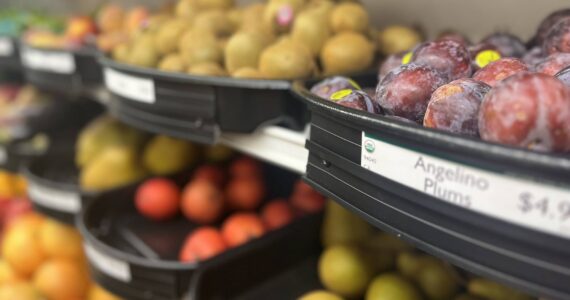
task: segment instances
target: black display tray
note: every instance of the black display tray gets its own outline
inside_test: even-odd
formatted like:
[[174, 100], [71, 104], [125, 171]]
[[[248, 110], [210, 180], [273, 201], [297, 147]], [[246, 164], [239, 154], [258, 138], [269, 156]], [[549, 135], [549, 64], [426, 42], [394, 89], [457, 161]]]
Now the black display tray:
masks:
[[[181, 264], [177, 260], [179, 250], [187, 234], [193, 230], [196, 226], [181, 216], [167, 222], [153, 222], [139, 215], [134, 206], [134, 196], [137, 186], [132, 186], [100, 194], [86, 205], [75, 221], [84, 239], [93, 278], [106, 289], [126, 299], [180, 299], [194, 293], [201, 295], [199, 299], [214, 299], [218, 296], [229, 296], [251, 287], [259, 280], [306, 258], [306, 253], [319, 247], [318, 236], [322, 215], [314, 215], [303, 217], [282, 229], [270, 232], [262, 237], [239, 247], [231, 249], [213, 258], [199, 264]], [[297, 176], [274, 167], [266, 166], [266, 175], [269, 194], [267, 199], [288, 196]], [[188, 181], [188, 176], [182, 176], [176, 180], [182, 185]], [[223, 278], [222, 283], [217, 280], [218, 276]]]
[[29, 45], [21, 41], [19, 46], [21, 62], [23, 68], [26, 81], [44, 90], [60, 94], [74, 96], [91, 96], [102, 83], [102, 77], [101, 68], [97, 61], [98, 52], [95, 48], [87, 46], [74, 50], [54, 49], [40, 48]]
[[22, 68], [19, 52], [19, 46], [18, 39], [12, 37], [4, 36], [0, 36], [0, 70], [3, 72], [21, 72]]
[[[508, 222], [500, 216], [492, 216], [442, 200], [412, 187], [410, 183], [418, 174], [406, 171], [408, 161], [403, 159], [408, 150], [414, 151], [418, 157], [436, 157], [441, 161], [452, 163], [459, 168], [475, 168], [511, 178], [511, 184], [499, 187], [507, 196], [503, 199], [473, 199], [469, 201], [494, 201], [491, 205], [497, 205], [497, 214], [510, 215], [513, 211], [499, 211], [503, 201], [508, 201], [517, 189], [530, 187], [527, 180], [540, 181], [555, 185], [564, 192], [568, 191], [570, 180], [570, 158], [566, 155], [545, 154], [493, 144], [446, 133], [347, 108], [314, 96], [306, 88], [310, 83], [297, 82], [294, 86], [295, 93], [308, 104], [312, 115], [310, 137], [306, 145], [310, 153], [305, 180], [311, 185], [383, 230], [399, 235], [423, 250], [468, 270], [500, 281], [535, 295], [556, 299], [570, 299], [570, 242], [568, 238], [519, 223]], [[396, 164], [395, 169], [405, 170], [403, 183], [378, 174], [387, 174], [380, 165], [377, 173], [361, 167], [362, 143], [364, 132], [374, 136], [375, 150], [384, 155], [382, 161]], [[527, 207], [524, 201], [516, 204], [514, 209], [529, 209], [529, 219], [536, 216], [536, 202]], [[365, 87], [375, 83], [375, 78], [356, 78]], [[396, 151], [382, 152], [379, 142], [390, 144]], [[557, 216], [554, 211], [548, 210], [546, 218]], [[568, 201], [563, 198], [551, 200]]]
[[131, 66], [119, 63], [102, 56], [99, 60], [104, 69], [105, 84], [112, 95], [111, 110], [119, 119], [135, 127], [156, 133], [169, 135], [197, 142], [210, 144], [214, 143], [221, 132], [251, 133], [261, 125], [282, 124], [293, 129], [302, 129], [306, 121], [306, 108], [304, 104], [293, 97], [290, 92], [291, 82], [280, 80], [255, 80], [187, 75]]
[[23, 174], [28, 182], [28, 195], [34, 208], [44, 214], [50, 217], [65, 223], [74, 225], [75, 217], [86, 203], [97, 194], [93, 192], [88, 192], [81, 189], [78, 182], [79, 171], [75, 165], [74, 160], [74, 153], [68, 150], [64, 152], [41, 156], [33, 160], [23, 168]]

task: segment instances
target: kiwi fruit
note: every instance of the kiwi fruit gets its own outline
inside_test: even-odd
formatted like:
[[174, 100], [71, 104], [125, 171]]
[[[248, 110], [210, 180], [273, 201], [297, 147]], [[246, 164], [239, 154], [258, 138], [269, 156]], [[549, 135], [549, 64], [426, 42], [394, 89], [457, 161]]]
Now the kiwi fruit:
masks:
[[221, 9], [219, 10], [229, 9], [233, 7], [234, 5], [234, 0], [195, 0], [195, 2], [200, 8], [205, 9]]
[[134, 43], [130, 49], [129, 54], [127, 58], [128, 63], [136, 66], [145, 67], [155, 67], [158, 62], [159, 57], [159, 53], [155, 47], [154, 39], [153, 35], [148, 33], [144, 33], [137, 38]]
[[228, 71], [232, 73], [238, 70], [238, 69], [246, 67], [257, 68], [260, 56], [263, 50], [268, 44], [267, 40], [261, 33], [251, 32], [244, 32], [240, 32], [233, 35], [228, 42], [225, 48], [225, 64]]
[[343, 74], [349, 74], [367, 69], [373, 63], [374, 57], [374, 46], [364, 35], [353, 32], [344, 32], [334, 36], [333, 38], [329, 39], [322, 49], [320, 56], [324, 71], [326, 75]]
[[203, 62], [194, 65], [188, 68], [188, 73], [193, 75], [212, 76], [220, 77], [223, 76], [227, 76], [227, 73], [225, 71], [219, 64], [211, 62]]
[[117, 61], [119, 62], [123, 62], [124, 63], [128, 61], [129, 53], [129, 45], [127, 44], [121, 44], [117, 46], [112, 50], [112, 58]]
[[259, 68], [263, 76], [270, 79], [292, 79], [309, 77], [315, 72], [315, 64], [313, 58], [309, 49], [303, 45], [289, 38], [285, 38], [272, 45], [265, 49], [260, 58]]
[[327, 14], [315, 9], [316, 10], [308, 10], [301, 12], [297, 18], [293, 27], [291, 36], [294, 40], [307, 46], [311, 51], [314, 56], [318, 56], [322, 48], [331, 35], [332, 34], [328, 23]]
[[161, 59], [158, 65], [158, 69], [163, 71], [174, 72], [182, 72], [186, 70], [187, 68], [185, 63], [181, 55], [177, 53], [173, 53], [168, 55]]
[[404, 26], [394, 25], [395, 26], [390, 26], [382, 30], [378, 35], [378, 47], [382, 54], [387, 55], [391, 55], [410, 50], [416, 45], [420, 43], [422, 39], [421, 35], [415, 30], [409, 27]]
[[259, 70], [249, 67], [243, 67], [245, 68], [241, 68], [236, 71], [232, 73], [232, 77], [237, 78], [259, 79], [263, 77]]
[[342, 3], [336, 6], [331, 13], [330, 22], [332, 30], [336, 33], [347, 31], [352, 31], [362, 33], [366, 33], [368, 29], [369, 25], [369, 15], [361, 4], [357, 3], [348, 2], [346, 3]]
[[198, 14], [199, 13], [199, 9], [198, 5], [194, 3], [196, 1], [182, 0], [176, 4], [175, 8], [175, 12], [174, 12], [177, 17], [191, 19], [195, 18]]
[[173, 52], [177, 49], [178, 42], [187, 27], [187, 23], [180, 19], [176, 19], [165, 22], [161, 25], [156, 34], [155, 38], [155, 42], [156, 48], [160, 54], [164, 55]]
[[220, 10], [210, 10], [201, 13], [195, 18], [193, 24], [195, 28], [202, 30], [207, 30], [213, 32], [217, 36], [228, 36], [234, 31], [234, 27], [231, 21], [228, 17], [227, 12]]

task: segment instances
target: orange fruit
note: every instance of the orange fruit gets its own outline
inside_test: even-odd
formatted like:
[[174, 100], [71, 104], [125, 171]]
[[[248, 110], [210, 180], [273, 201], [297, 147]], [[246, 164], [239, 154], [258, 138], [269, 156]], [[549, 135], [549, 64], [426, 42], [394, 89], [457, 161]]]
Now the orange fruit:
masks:
[[228, 246], [233, 247], [237, 247], [263, 235], [266, 230], [262, 220], [256, 215], [252, 213], [235, 213], [226, 220], [222, 226], [222, 235]]
[[2, 245], [2, 256], [11, 267], [19, 274], [23, 276], [30, 276], [44, 261], [46, 256], [39, 242], [39, 231], [42, 219], [35, 214], [30, 214], [22, 217], [12, 223], [5, 236]]
[[233, 161], [229, 168], [229, 171], [232, 178], [249, 177], [260, 177], [263, 175], [262, 166], [259, 162], [249, 157], [243, 156]]
[[15, 196], [16, 196], [14, 177], [10, 174], [4, 171], [0, 171], [0, 198], [11, 198]]
[[83, 252], [81, 236], [79, 234], [75, 229], [67, 225], [49, 219], [44, 221], [40, 228], [40, 244], [46, 255], [52, 258], [68, 258], [73, 259], [83, 257]]
[[185, 188], [182, 195], [181, 208], [183, 215], [190, 220], [199, 224], [211, 224], [218, 220], [223, 212], [224, 208], [224, 204], [223, 193], [218, 188], [218, 187], [209, 181], [201, 179], [191, 181]]
[[179, 260], [183, 262], [192, 262], [203, 261], [208, 259], [221, 253], [227, 249], [227, 246], [220, 232], [216, 228], [210, 227], [201, 227], [190, 233], [186, 239], [179, 255]]
[[112, 294], [98, 285], [96, 284], [92, 284], [90, 288], [87, 296], [87, 300], [120, 300], [122, 299]]
[[280, 228], [292, 222], [295, 216], [294, 211], [291, 205], [286, 201], [282, 199], [278, 199], [270, 202], [264, 206], [261, 213], [261, 217], [268, 229], [272, 230]]
[[44, 299], [33, 286], [33, 285], [27, 282], [20, 282], [6, 285], [0, 287], [0, 300], [40, 300]]
[[23, 278], [19, 275], [16, 272], [6, 261], [2, 260], [0, 260], [0, 286], [6, 284], [10, 284], [23, 280]]
[[254, 210], [259, 206], [266, 194], [265, 186], [259, 177], [237, 177], [232, 179], [226, 188], [226, 195], [229, 206], [234, 209], [241, 210]]
[[34, 285], [47, 299], [51, 300], [84, 299], [88, 290], [89, 286], [88, 276], [84, 268], [74, 260], [58, 258], [48, 261], [41, 265], [34, 275], [33, 280]]

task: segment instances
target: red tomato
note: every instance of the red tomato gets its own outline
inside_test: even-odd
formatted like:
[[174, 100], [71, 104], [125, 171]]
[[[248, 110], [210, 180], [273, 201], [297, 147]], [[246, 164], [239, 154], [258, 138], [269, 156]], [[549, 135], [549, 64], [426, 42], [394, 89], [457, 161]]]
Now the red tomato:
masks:
[[286, 201], [282, 199], [278, 199], [270, 202], [262, 209], [261, 216], [262, 219], [267, 228], [271, 230], [280, 228], [290, 223], [294, 218], [294, 213], [293, 209], [290, 204]]
[[194, 172], [193, 179], [196, 180], [204, 179], [209, 181], [213, 183], [218, 187], [222, 187], [225, 182], [226, 175], [221, 167], [214, 165], [203, 165]]
[[236, 247], [261, 236], [266, 232], [266, 230], [262, 221], [258, 216], [252, 213], [236, 213], [229, 217], [222, 226], [222, 235], [224, 239], [229, 247]]
[[221, 253], [227, 249], [227, 246], [220, 232], [216, 228], [210, 227], [201, 227], [189, 234], [184, 243], [179, 255], [179, 260], [182, 262], [194, 262], [206, 260]]
[[188, 219], [199, 224], [211, 224], [218, 220], [223, 212], [224, 205], [223, 194], [214, 184], [206, 180], [193, 180], [184, 189], [182, 197], [182, 212]]
[[234, 209], [241, 210], [253, 210], [258, 207], [265, 196], [265, 187], [261, 179], [257, 177], [238, 177], [231, 180], [231, 181], [226, 188], [226, 195], [229, 206]]
[[180, 190], [176, 184], [169, 180], [161, 178], [156, 178], [145, 181], [137, 190], [135, 198], [135, 205], [138, 211], [144, 216], [150, 219], [159, 221], [168, 219], [173, 217], [178, 213], [180, 198]]
[[243, 157], [237, 159], [233, 161], [230, 167], [229, 171], [232, 178], [252, 177], [256, 177], [261, 178], [263, 173], [261, 164], [257, 161], [250, 157], [243, 156]]

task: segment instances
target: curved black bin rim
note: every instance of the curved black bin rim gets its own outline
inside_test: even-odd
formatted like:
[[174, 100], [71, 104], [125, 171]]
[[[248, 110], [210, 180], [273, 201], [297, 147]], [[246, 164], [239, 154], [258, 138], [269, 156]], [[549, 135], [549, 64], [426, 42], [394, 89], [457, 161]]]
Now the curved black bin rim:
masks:
[[176, 271], [188, 271], [195, 270], [199, 264], [197, 263], [188, 263], [184, 264], [172, 261], [162, 261], [160, 260], [154, 261], [133, 255], [128, 254], [122, 251], [116, 249], [97, 239], [87, 228], [86, 224], [87, 212], [94, 204], [99, 199], [95, 198], [94, 199], [82, 207], [81, 211], [76, 216], [76, 226], [83, 238], [85, 243], [86, 243], [97, 249], [101, 249], [104, 253], [127, 263], [153, 269], [160, 269]]
[[65, 48], [43, 47], [39, 47], [32, 44], [27, 43], [23, 37], [17, 40], [20, 46], [20, 47], [27, 48], [44, 51], [46, 52], [59, 53], [63, 52], [68, 53], [75, 56], [98, 56], [99, 51], [96, 47], [89, 45], [83, 45], [77, 48]]
[[[456, 150], [465, 150], [474, 154], [480, 154], [482, 158], [491, 156], [497, 159], [509, 161], [511, 160], [524, 161], [530, 165], [536, 166], [553, 171], [570, 175], [570, 156], [557, 153], [545, 153], [484, 141], [479, 139], [456, 135], [435, 129], [427, 128], [416, 126], [382, 116], [345, 107], [319, 97], [311, 93], [306, 87], [306, 83], [302, 81], [295, 81], [293, 84], [293, 94], [310, 105], [328, 111], [332, 116], [384, 130], [392, 130], [401, 135], [407, 136], [407, 139], [414, 139], [422, 141], [427, 141], [433, 144], [445, 145]], [[567, 181], [570, 182], [570, 176]]]
[[129, 65], [114, 61], [103, 54], [99, 55], [99, 61], [102, 66], [105, 67], [137, 74], [154, 78], [159, 78], [167, 81], [190, 82], [188, 83], [216, 86], [241, 88], [258, 89], [283, 90], [291, 90], [292, 81], [282, 80], [258, 79], [249, 79], [225, 77], [203, 76], [172, 72], [163, 71], [156, 69], [146, 68]]

